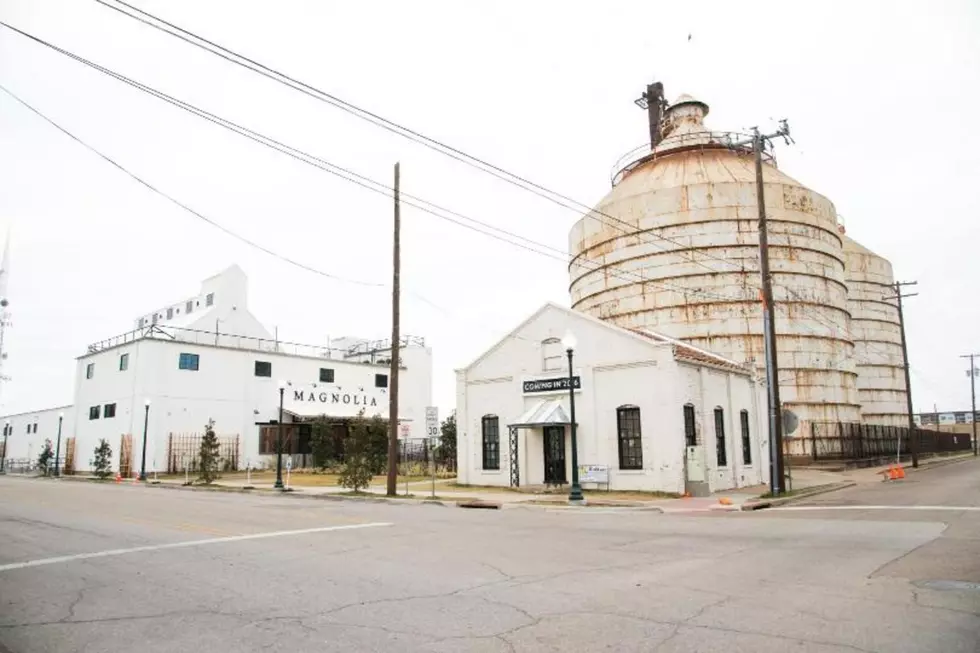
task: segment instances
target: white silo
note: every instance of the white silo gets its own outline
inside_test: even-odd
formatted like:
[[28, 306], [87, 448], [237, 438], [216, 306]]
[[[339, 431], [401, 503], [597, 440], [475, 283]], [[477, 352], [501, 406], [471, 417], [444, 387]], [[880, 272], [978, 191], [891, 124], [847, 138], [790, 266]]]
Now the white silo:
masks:
[[894, 297], [894, 277], [890, 262], [846, 236], [842, 236], [845, 256], [845, 281], [848, 287], [848, 305], [851, 315], [851, 336], [854, 342], [859, 399], [861, 404], [861, 418], [865, 423], [904, 427], [908, 425], [904, 368], [899, 317], [895, 301], [888, 298]]
[[[755, 177], [752, 155], [733, 147], [744, 135], [708, 131], [703, 124], [709, 106], [684, 95], [651, 122], [660, 126], [656, 145], [629, 155], [613, 174], [613, 187], [592, 212], [574, 224], [570, 234], [570, 291], [573, 308], [627, 328], [651, 328], [734, 359], [764, 365], [763, 327], [761, 306]], [[829, 200], [782, 173], [768, 156], [763, 171], [769, 230], [782, 401], [803, 420], [858, 422], [859, 408], [844, 273], [844, 256], [834, 206]]]

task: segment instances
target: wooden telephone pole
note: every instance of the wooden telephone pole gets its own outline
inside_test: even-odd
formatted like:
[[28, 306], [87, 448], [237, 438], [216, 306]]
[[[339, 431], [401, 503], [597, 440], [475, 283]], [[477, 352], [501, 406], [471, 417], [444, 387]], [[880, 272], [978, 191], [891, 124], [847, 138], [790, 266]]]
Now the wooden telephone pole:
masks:
[[389, 424], [388, 463], [386, 493], [389, 496], [397, 496], [398, 448], [399, 383], [400, 335], [400, 164], [396, 162], [394, 168], [394, 195], [393, 262], [391, 355], [389, 382]]
[[[901, 341], [906, 389], [908, 421], [909, 441], [909, 448], [914, 469], [918, 467], [918, 439], [915, 428], [913, 409], [912, 393], [910, 381], [910, 373], [902, 299], [915, 296], [919, 293], [902, 294], [902, 287], [916, 285], [916, 281], [911, 282], [895, 282], [894, 287], [896, 296], [886, 299], [897, 299], [897, 307], [900, 324]], [[899, 437], [897, 458], [900, 463], [900, 435]]]
[[972, 447], [974, 456], [978, 456], [977, 425], [976, 394], [975, 391], [975, 379], [979, 371], [974, 364], [974, 359], [980, 356], [980, 354], [969, 354], [960, 356], [970, 360], [970, 368], [967, 372], [971, 382], [971, 397], [972, 415], [971, 419], [972, 427]]

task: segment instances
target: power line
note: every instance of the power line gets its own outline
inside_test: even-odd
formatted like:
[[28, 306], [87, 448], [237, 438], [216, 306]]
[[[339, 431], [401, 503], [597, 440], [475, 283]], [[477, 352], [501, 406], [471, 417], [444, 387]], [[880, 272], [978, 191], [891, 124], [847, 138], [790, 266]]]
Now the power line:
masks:
[[[271, 138], [204, 110], [118, 73], [0, 21], [1, 25], [78, 62], [186, 111], [293, 158], [371, 191], [390, 197], [391, 187]], [[403, 202], [436, 217], [540, 255], [564, 262], [567, 256], [564, 251], [519, 235], [443, 207], [418, 197], [406, 195], [416, 200]], [[650, 279], [631, 271], [610, 271], [610, 275], [632, 282], [638, 281], [688, 295], [699, 296], [726, 302], [743, 301], [747, 298], [730, 297], [672, 285], [660, 280]], [[524, 241], [532, 245], [556, 252], [552, 254], [484, 230], [439, 213], [439, 211], [449, 214]], [[597, 263], [588, 261], [593, 270], [603, 267]], [[622, 275], [631, 274], [633, 279]]]
[[[353, 171], [297, 149], [228, 120], [182, 101], [146, 85], [122, 75], [7, 24], [0, 21], [0, 24], [36, 42], [131, 86], [211, 122], [273, 149], [367, 189], [388, 196], [391, 188], [381, 183]], [[534, 253], [565, 262], [567, 253], [554, 247], [464, 215], [433, 203], [419, 197], [402, 193], [412, 201], [406, 203], [434, 216], [448, 221]], [[751, 298], [747, 294], [759, 288], [754, 287], [746, 287], [746, 297], [731, 297], [695, 289], [673, 286], [663, 281], [647, 278], [635, 272], [624, 270], [622, 271], [610, 271], [610, 275], [632, 282], [636, 280], [652, 285], [684, 294], [719, 300], [725, 302], [742, 302]], [[200, 215], [196, 215], [236, 238], [299, 267], [328, 277], [361, 285], [384, 287], [384, 284], [377, 284], [355, 280], [350, 280], [323, 272], [284, 257], [238, 235], [219, 224], [215, 223]], [[434, 211], [441, 211], [464, 220], [469, 221], [505, 235], [528, 243], [531, 247], [499, 236], [460, 222], [455, 219], [440, 215]], [[815, 308], [800, 302], [797, 306], [807, 313], [813, 315], [816, 320], [834, 329], [838, 328], [836, 325], [823, 321]], [[745, 272], [744, 267], [729, 260], [706, 256], [730, 265], [740, 271]], [[416, 293], [411, 293], [418, 298], [441, 311], [446, 312], [443, 308]], [[594, 266], [589, 271], [594, 271], [602, 266], [588, 259], [583, 259], [588, 265]], [[713, 273], [722, 272], [705, 265], [691, 258], [692, 262], [696, 263]], [[660, 239], [684, 247], [683, 243], [657, 235]], [[786, 291], [796, 297], [799, 302], [806, 301], [787, 286]], [[207, 50], [241, 66], [241, 63], [219, 53]], [[800, 323], [805, 329], [816, 335], [822, 335], [804, 323]], [[127, 15], [158, 29], [162, 29], [149, 22], [122, 12]], [[199, 45], [179, 35], [162, 30], [195, 45]], [[95, 152], [118, 167], [120, 166], [92, 148], [86, 145]], [[195, 35], [191, 35], [216, 47], [222, 47]], [[136, 179], [155, 192], [160, 192], [142, 180]], [[472, 156], [475, 161], [495, 168], [496, 167]], [[187, 210], [193, 211], [170, 197], [165, 196]], [[395, 127], [401, 128], [415, 135], [415, 133], [394, 123], [390, 123]], [[556, 253], [550, 254], [534, 248], [539, 247]], [[309, 86], [309, 88], [332, 98], [330, 95]], [[117, 11], [122, 11], [103, 2], [99, 2]], [[284, 75], [282, 76], [298, 84], [303, 84]], [[629, 225], [624, 221], [606, 215], [621, 223]], [[562, 198], [574, 202], [568, 197], [555, 193]], [[364, 111], [353, 105], [348, 105], [355, 110]], [[626, 278], [623, 274], [633, 275], [634, 279]], [[347, 105], [341, 99], [335, 98], [337, 102]], [[520, 180], [532, 184], [520, 177], [514, 176]], [[501, 173], [510, 174], [502, 169], [498, 169]], [[436, 141], [432, 141], [437, 144], [452, 149]], [[137, 8], [130, 7], [135, 10], [146, 14]], [[246, 57], [232, 53], [249, 61]], [[68, 133], [59, 126], [54, 125], [59, 129]], [[375, 116], [380, 120], [386, 120], [379, 116]], [[370, 116], [376, 115], [365, 111]], [[641, 268], [641, 273], [648, 268]], [[676, 252], [682, 255], [686, 252]], [[270, 69], [274, 73], [283, 75]], [[462, 156], [469, 156], [461, 152]], [[642, 235], [639, 231], [634, 233]], [[171, 26], [179, 30], [177, 26]], [[422, 138], [428, 138], [418, 134]]]
[[385, 288], [385, 284], [353, 279], [336, 275], [322, 271], [278, 253], [237, 233], [181, 202], [129, 170], [107, 155], [98, 150], [76, 136], [31, 105], [1, 84], [0, 89], [10, 97], [71, 139], [131, 178], [135, 181], [201, 220], [220, 230], [226, 234], [250, 246], [287, 263], [318, 275], [334, 280], [364, 286]]
[[[595, 216], [623, 225], [617, 228], [626, 236], [636, 235], [640, 240], [645, 234], [681, 248], [680, 253], [688, 255], [690, 261], [712, 272], [720, 271], [695, 259], [693, 251], [681, 242], [647, 230], [641, 230], [628, 222], [559, 193], [445, 143], [411, 129], [272, 68], [145, 11], [119, 0], [115, 3], [148, 18], [143, 18], [102, 0], [95, 0], [104, 6], [219, 57], [342, 110], [375, 125], [426, 147], [577, 213], [586, 212], [585, 216], [611, 227], [616, 226]], [[698, 250], [703, 257], [740, 269], [739, 265], [729, 260], [711, 255], [703, 250]]]

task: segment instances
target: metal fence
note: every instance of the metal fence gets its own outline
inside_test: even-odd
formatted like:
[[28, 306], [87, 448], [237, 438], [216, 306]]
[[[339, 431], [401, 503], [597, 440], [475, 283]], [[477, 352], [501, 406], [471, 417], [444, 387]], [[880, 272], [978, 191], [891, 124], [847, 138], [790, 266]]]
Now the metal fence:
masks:
[[[904, 427], [836, 422], [810, 422], [810, 453], [813, 460], [856, 460], [895, 457], [901, 446], [901, 455], [909, 455], [911, 446], [909, 429]], [[969, 434], [944, 433], [932, 430], [916, 428], [914, 431], [920, 454], [971, 451], [971, 439]]]
[[[200, 465], [200, 450], [203, 434], [197, 433], [172, 433], [168, 435], [166, 473], [171, 474], [184, 472], [185, 468], [192, 472], [197, 472]], [[234, 471], [239, 469], [240, 436], [236, 435], [218, 436], [219, 448], [219, 471]]]

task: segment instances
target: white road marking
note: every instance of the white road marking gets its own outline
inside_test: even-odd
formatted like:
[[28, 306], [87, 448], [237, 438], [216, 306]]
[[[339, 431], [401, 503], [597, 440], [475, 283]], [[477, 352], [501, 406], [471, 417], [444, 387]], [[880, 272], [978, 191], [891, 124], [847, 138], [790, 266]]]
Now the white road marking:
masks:
[[907, 510], [930, 511], [980, 511], [980, 507], [976, 506], [933, 506], [911, 505], [907, 506], [885, 505], [853, 505], [829, 506], [797, 506], [777, 507], [768, 511], [810, 511], [833, 510]]
[[383, 522], [358, 524], [322, 527], [306, 529], [270, 532], [214, 538], [109, 550], [104, 551], [46, 558], [23, 562], [0, 565], [0, 572], [88, 559], [115, 556], [133, 553], [154, 551], [233, 542], [327, 532], [391, 526], [391, 523]]

